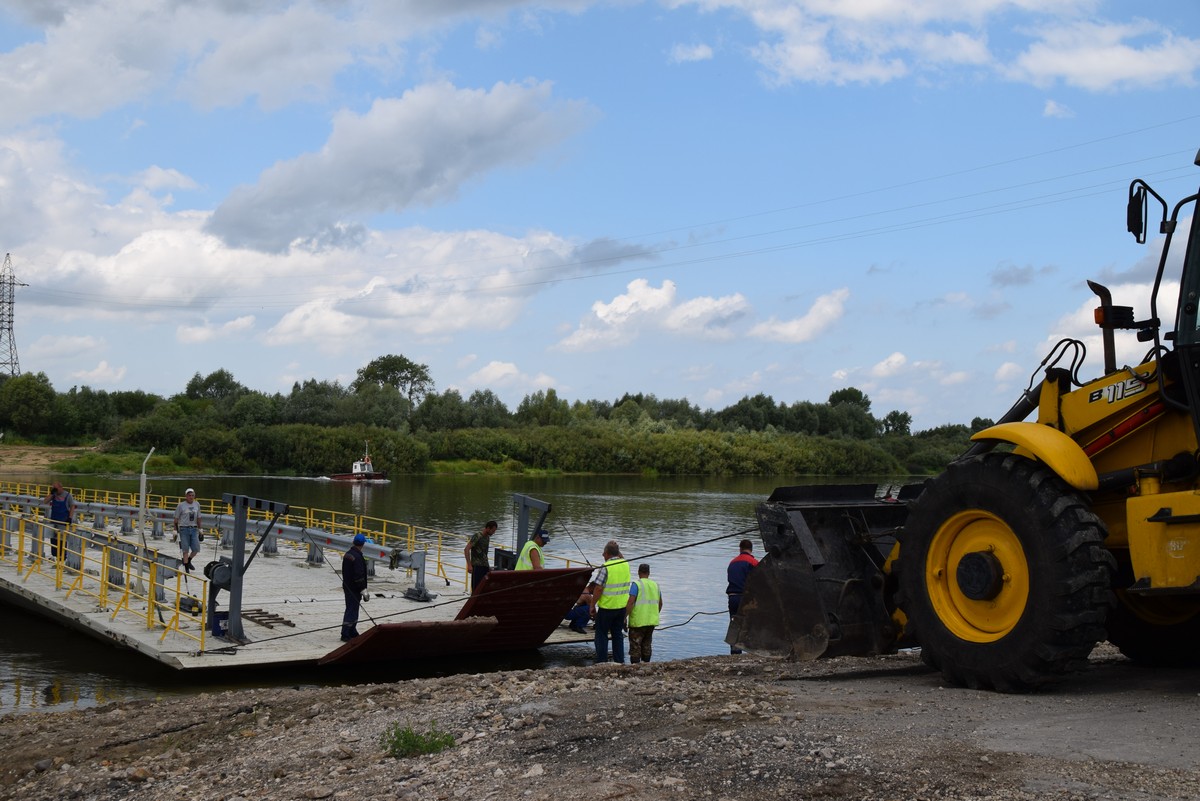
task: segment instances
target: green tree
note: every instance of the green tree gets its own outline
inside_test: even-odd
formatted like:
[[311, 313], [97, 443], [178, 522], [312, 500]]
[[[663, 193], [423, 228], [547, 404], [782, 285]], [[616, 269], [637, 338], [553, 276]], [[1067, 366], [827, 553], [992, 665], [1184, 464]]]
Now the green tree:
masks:
[[510, 425], [512, 421], [512, 414], [504, 403], [490, 390], [475, 390], [466, 401], [467, 426], [481, 428], [498, 428]]
[[280, 415], [283, 422], [324, 426], [337, 426], [343, 421], [339, 409], [340, 402], [348, 395], [348, 391], [337, 382], [328, 382], [311, 379], [294, 384], [291, 393], [285, 401]]
[[882, 428], [884, 435], [901, 435], [906, 436], [910, 435], [912, 418], [908, 412], [894, 410], [887, 413], [881, 421]]
[[467, 427], [468, 413], [467, 406], [458, 390], [450, 389], [441, 394], [433, 393], [427, 394], [421, 404], [412, 414], [411, 423], [413, 430], [451, 430]]
[[364, 384], [373, 383], [381, 387], [389, 385], [397, 388], [415, 408], [427, 394], [433, 391], [434, 385], [427, 365], [416, 363], [404, 356], [392, 354], [376, 358], [358, 370], [356, 379], [350, 384], [350, 390], [357, 392]]
[[541, 390], [526, 396], [520, 403], [514, 416], [519, 423], [543, 426], [552, 425], [564, 425], [570, 420], [570, 407], [566, 400], [559, 399], [555, 390], [551, 388], [546, 390]]
[[48, 378], [43, 372], [24, 374], [10, 378], [0, 388], [0, 419], [23, 436], [37, 436], [48, 433], [52, 430], [54, 409], [56, 394]]
[[230, 422], [236, 427], [241, 427], [259, 425], [270, 425], [278, 422], [278, 412], [276, 400], [261, 393], [251, 391], [237, 399], [233, 404], [230, 414]]
[[868, 396], [860, 390], [854, 387], [848, 387], [842, 389], [836, 390], [829, 395], [828, 402], [829, 406], [835, 406], [846, 403], [861, 407], [866, 412], [870, 412], [871, 402]]
[[207, 399], [214, 400], [232, 400], [248, 391], [246, 387], [235, 380], [234, 376], [228, 370], [219, 369], [204, 377], [197, 373], [188, 382], [185, 389], [185, 394], [187, 398], [195, 400]]

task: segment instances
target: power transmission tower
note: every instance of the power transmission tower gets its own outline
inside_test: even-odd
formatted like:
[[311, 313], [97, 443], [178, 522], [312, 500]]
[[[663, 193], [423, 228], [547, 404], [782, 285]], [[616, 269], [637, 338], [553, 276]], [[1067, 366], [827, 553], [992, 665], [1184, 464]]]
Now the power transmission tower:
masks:
[[12, 265], [10, 254], [6, 254], [3, 265], [0, 269], [0, 374], [6, 373], [13, 377], [21, 375], [15, 341], [13, 334], [15, 289], [18, 286], [26, 286], [16, 280]]

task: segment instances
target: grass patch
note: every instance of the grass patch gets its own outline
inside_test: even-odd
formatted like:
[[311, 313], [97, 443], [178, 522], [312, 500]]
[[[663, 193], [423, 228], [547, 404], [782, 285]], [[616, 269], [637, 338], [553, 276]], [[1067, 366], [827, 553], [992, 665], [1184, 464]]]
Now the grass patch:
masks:
[[452, 734], [438, 730], [436, 722], [432, 722], [426, 732], [417, 732], [410, 726], [402, 727], [398, 724], [394, 724], [381, 733], [381, 743], [386, 753], [395, 758], [401, 758], [441, 752], [455, 744], [455, 739]]
[[[140, 474], [145, 454], [125, 453], [92, 453], [84, 454], [76, 458], [54, 463], [51, 468], [57, 472], [72, 474], [96, 474], [107, 475]], [[152, 456], [147, 464], [147, 472], [157, 475], [167, 475], [184, 472], [183, 468], [177, 465], [167, 456]]]

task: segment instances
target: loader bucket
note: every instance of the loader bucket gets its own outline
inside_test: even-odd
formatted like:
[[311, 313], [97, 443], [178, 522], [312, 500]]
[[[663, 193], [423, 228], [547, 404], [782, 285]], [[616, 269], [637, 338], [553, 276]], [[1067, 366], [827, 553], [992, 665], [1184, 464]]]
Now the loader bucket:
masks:
[[768, 554], [750, 574], [738, 612], [730, 621], [726, 641], [735, 648], [756, 654], [784, 657], [802, 661], [815, 659], [823, 654], [828, 646], [829, 636], [813, 570], [801, 552], [790, 559], [775, 559]]
[[893, 620], [892, 582], [886, 570], [886, 559], [895, 542], [895, 534], [907, 517], [907, 504], [920, 493], [921, 484], [880, 486], [870, 484], [790, 487], [779, 488], [755, 510], [766, 555], [747, 580], [738, 614], [731, 620], [726, 642], [749, 652], [807, 661], [821, 656], [862, 655], [893, 652], [899, 645], [901, 632]]

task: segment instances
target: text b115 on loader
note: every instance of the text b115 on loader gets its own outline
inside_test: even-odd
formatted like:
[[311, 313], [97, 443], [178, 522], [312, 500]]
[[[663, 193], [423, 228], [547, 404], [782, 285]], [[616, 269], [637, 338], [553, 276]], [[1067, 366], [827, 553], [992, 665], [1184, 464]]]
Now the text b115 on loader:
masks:
[[[1195, 193], [1172, 207], [1140, 178], [1129, 185], [1128, 230], [1143, 244], [1151, 208], [1161, 209], [1162, 248], [1146, 319], [1137, 320], [1131, 307], [1114, 306], [1108, 289], [1088, 281], [1101, 303], [1095, 311], [1103, 342], [1104, 376], [1081, 382], [1084, 343], [1063, 339], [1045, 360], [1042, 383], [1027, 390], [998, 423], [973, 435], [974, 444], [939, 475], [921, 484], [782, 487], [755, 512], [767, 555], [749, 577], [738, 614], [730, 623], [727, 641], [747, 651], [808, 659], [824, 656], [880, 654], [919, 645], [923, 659], [951, 683], [1008, 692], [1030, 691], [1081, 668], [1096, 644], [1107, 639], [1131, 659], [1153, 665], [1200, 665], [1200, 217]], [[1191, 223], [1184, 249], [1174, 330], [1163, 330], [1158, 316], [1158, 297], [1181, 212], [1191, 210]], [[1133, 331], [1149, 350], [1138, 366], [1116, 367], [1115, 331]]]

